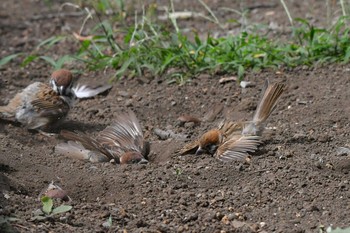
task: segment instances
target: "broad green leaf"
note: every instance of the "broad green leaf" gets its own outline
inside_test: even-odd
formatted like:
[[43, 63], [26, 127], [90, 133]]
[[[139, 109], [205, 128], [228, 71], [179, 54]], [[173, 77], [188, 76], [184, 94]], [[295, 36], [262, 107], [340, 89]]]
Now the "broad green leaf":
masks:
[[53, 200], [50, 198], [46, 196], [43, 196], [41, 199], [43, 205], [42, 209], [44, 213], [48, 215], [49, 214], [51, 213], [53, 205]]
[[350, 233], [350, 227], [342, 229], [338, 227], [334, 229], [331, 228], [333, 227], [328, 227], [326, 231], [328, 233]]
[[52, 215], [63, 213], [70, 211], [72, 208], [72, 206], [66, 205], [63, 205], [59, 206], [53, 209], [52, 211]]

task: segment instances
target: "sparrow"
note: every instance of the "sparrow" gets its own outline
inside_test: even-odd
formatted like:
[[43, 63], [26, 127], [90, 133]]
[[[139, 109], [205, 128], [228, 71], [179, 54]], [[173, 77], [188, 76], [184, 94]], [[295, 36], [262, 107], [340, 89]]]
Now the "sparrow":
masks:
[[144, 137], [138, 120], [133, 112], [130, 111], [117, 115], [115, 122], [98, 133], [96, 137], [91, 137], [84, 133], [61, 130], [60, 135], [69, 141], [56, 145], [55, 151], [59, 154], [65, 155], [72, 158], [83, 160], [88, 160], [92, 162], [103, 162], [114, 161], [119, 164], [144, 163], [148, 163], [147, 157], [150, 151], [150, 147], [148, 142], [144, 140]]
[[32, 83], [19, 93], [12, 98], [6, 106], [0, 106], [0, 118], [7, 120], [19, 122], [31, 130], [47, 130], [59, 124], [67, 115], [76, 100], [76, 97], [72, 89], [73, 83], [73, 78], [72, 74], [69, 70], [61, 69], [53, 72], [50, 79], [49, 84], [38, 82]]
[[181, 155], [194, 153], [197, 155], [205, 153], [210, 154], [223, 161], [238, 160], [244, 160], [248, 157], [250, 152], [255, 152], [261, 143], [261, 138], [265, 125], [267, 119], [275, 108], [278, 100], [285, 88], [285, 84], [279, 83], [270, 84], [268, 80], [266, 80], [258, 106], [251, 121], [241, 122], [236, 122], [230, 121], [221, 123], [218, 128], [210, 130], [202, 135], [199, 139], [186, 145], [179, 151]]

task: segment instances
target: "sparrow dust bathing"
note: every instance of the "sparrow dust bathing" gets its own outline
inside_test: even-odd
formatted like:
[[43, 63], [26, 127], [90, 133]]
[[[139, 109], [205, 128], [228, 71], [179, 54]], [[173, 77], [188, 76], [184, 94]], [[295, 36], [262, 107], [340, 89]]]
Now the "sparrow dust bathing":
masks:
[[203, 134], [198, 140], [185, 145], [180, 151], [181, 155], [194, 153], [197, 154], [208, 153], [223, 161], [227, 161], [235, 159], [238, 160], [245, 160], [249, 154], [249, 152], [254, 152], [261, 143], [261, 136], [264, 129], [266, 121], [274, 109], [279, 98], [285, 89], [285, 85], [281, 83], [269, 84], [268, 80], [267, 80], [263, 89], [261, 98], [254, 115], [252, 121], [244, 122], [226, 122], [220, 125], [219, 129], [213, 129]]
[[150, 148], [149, 143], [144, 140], [143, 134], [139, 123], [134, 113], [132, 112], [128, 112], [117, 116], [114, 123], [98, 133], [96, 137], [93, 138], [84, 133], [74, 132], [63, 130], [61, 132], [61, 136], [69, 141], [65, 143], [61, 143], [56, 146], [55, 150], [57, 153], [65, 155], [72, 158], [83, 160], [88, 160], [92, 162], [103, 162], [114, 161], [121, 164], [140, 163], [148, 163], [147, 158]]
[[15, 97], [9, 101], [8, 105], [4, 106], [0, 106], [0, 118], [11, 121], [19, 122], [29, 129], [42, 130], [50, 130], [59, 124], [66, 117], [76, 98], [74, 93], [72, 90], [73, 81], [72, 72], [62, 69], [53, 72], [49, 84], [38, 82], [29, 85], [21, 92], [15, 95]]

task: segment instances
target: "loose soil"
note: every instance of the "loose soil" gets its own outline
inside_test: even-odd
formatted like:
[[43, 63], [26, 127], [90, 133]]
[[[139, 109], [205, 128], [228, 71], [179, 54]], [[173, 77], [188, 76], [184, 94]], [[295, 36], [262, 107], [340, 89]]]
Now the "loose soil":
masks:
[[[349, 155], [337, 153], [339, 147], [350, 147], [350, 65], [344, 64], [312, 68], [304, 67], [248, 73], [245, 79], [253, 83], [252, 87], [243, 89], [235, 82], [218, 83], [221, 76], [200, 75], [184, 85], [180, 86], [161, 77], [125, 78], [115, 83], [109, 94], [81, 101], [73, 108], [62, 128], [87, 132], [93, 134], [110, 124], [119, 112], [132, 109], [140, 120], [146, 139], [151, 142], [150, 164], [145, 165], [132, 165], [120, 166], [109, 163], [97, 164], [75, 160], [56, 154], [52, 148], [62, 139], [34, 134], [16, 124], [0, 121], [0, 215], [7, 217], [14, 217], [19, 220], [1, 225], [1, 232], [222, 232], [318, 232], [321, 226], [349, 227], [350, 212]], [[223, 119], [244, 120], [251, 118], [258, 101], [263, 83], [267, 78], [272, 82], [285, 82], [287, 87], [269, 121], [263, 139], [264, 143], [253, 156], [250, 164], [235, 162], [224, 163], [208, 155], [179, 155], [175, 152], [188, 141], [194, 139], [207, 130], [216, 127]], [[0, 4], [1, 57], [13, 53], [31, 51], [41, 41], [53, 35], [64, 34], [79, 30], [83, 17], [58, 16], [59, 1], [48, 5], [41, 1], [3, 0]], [[5, 104], [19, 91], [34, 81], [46, 81], [52, 69], [39, 61], [24, 68], [20, 68], [20, 60], [0, 69], [0, 104]], [[66, 204], [74, 206], [71, 211], [43, 221], [32, 221], [33, 211], [41, 207], [38, 197], [52, 180], [67, 191], [72, 200]], [[288, 20], [279, 1], [258, 1], [261, 5], [273, 3], [272, 6], [255, 8], [248, 15], [250, 22], [275, 23], [279, 25], [279, 35], [288, 34]], [[307, 18], [316, 23], [325, 23], [324, 14], [326, 7], [318, 1], [287, 1], [292, 15]], [[203, 19], [181, 20], [181, 27], [195, 28], [202, 32], [210, 31], [218, 34], [225, 33]], [[229, 1], [207, 1], [222, 21], [232, 18], [232, 13], [220, 10], [221, 6], [239, 9], [240, 4]], [[106, 83], [112, 71], [105, 73], [87, 71], [77, 76], [81, 82], [94, 83]], [[179, 124], [177, 117], [184, 115], [190, 115], [202, 119], [221, 104], [224, 110], [198, 125], [189, 123]], [[56, 57], [74, 50], [79, 44], [66, 41], [43, 53]], [[174, 1], [177, 10], [196, 10], [206, 13], [202, 6], [194, 1]], [[180, 135], [187, 135], [187, 139], [172, 139], [162, 140], [154, 133], [155, 129], [170, 130]], [[109, 229], [103, 226], [110, 216], [113, 222]], [[256, 6], [254, 1], [244, 1], [245, 6]], [[168, 5], [165, 1], [159, 1], [157, 5]], [[306, 12], [310, 5], [314, 6], [312, 11]], [[60, 200], [55, 200], [55, 205], [61, 204]]]

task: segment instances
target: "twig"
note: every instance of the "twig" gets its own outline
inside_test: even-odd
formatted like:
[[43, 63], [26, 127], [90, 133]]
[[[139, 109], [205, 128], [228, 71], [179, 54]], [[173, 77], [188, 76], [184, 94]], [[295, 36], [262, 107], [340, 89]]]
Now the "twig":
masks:
[[280, 1], [284, 8], [287, 14], [287, 15], [292, 27], [294, 26], [293, 20], [291, 16], [288, 8], [285, 2], [283, 1], [285, 0], [280, 0]]
[[157, 128], [153, 130], [155, 131], [154, 132], [161, 140], [165, 140], [169, 138], [180, 139], [187, 139], [188, 136], [184, 134], [177, 134], [175, 133], [171, 130], [162, 130]]
[[269, 169], [261, 169], [263, 170], [252, 171], [251, 174], [259, 173], [263, 172], [270, 171]]

